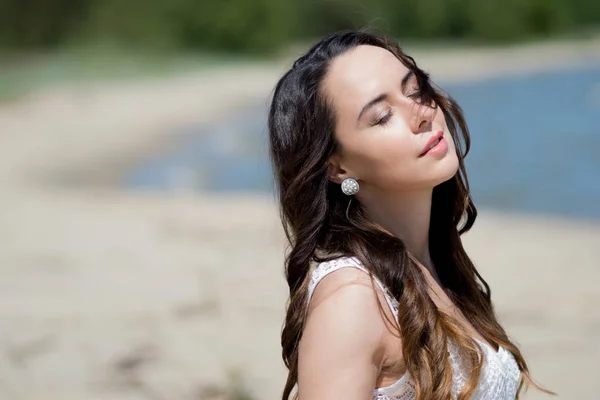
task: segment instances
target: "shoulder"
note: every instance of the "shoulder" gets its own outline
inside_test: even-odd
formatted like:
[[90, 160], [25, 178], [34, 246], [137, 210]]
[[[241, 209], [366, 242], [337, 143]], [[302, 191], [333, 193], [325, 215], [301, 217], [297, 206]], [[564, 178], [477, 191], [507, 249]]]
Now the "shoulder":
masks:
[[336, 268], [332, 271], [329, 266], [321, 264], [317, 267], [313, 273], [311, 296], [308, 311], [309, 316], [314, 313], [317, 309], [322, 310], [337, 306], [341, 307], [338, 311], [342, 311], [349, 308], [354, 308], [358, 306], [360, 309], [367, 308], [377, 299], [376, 293], [373, 289], [372, 281], [368, 273], [363, 270], [349, 266]]
[[311, 299], [298, 351], [298, 383], [300, 398], [326, 398], [334, 396], [341, 396], [349, 399], [370, 398], [375, 382], [384, 360], [384, 345], [385, 324], [378, 310], [378, 299], [368, 274], [356, 268], [341, 268], [324, 276], [317, 286]]
[[321, 264], [315, 269], [312, 281], [311, 297], [308, 306], [302, 342], [311, 343], [313, 338], [317, 339], [320, 344], [330, 340], [333, 346], [341, 351], [345, 348], [354, 348], [358, 343], [360, 348], [366, 351], [376, 351], [383, 343], [382, 339], [388, 329], [384, 315], [387, 307], [382, 307], [385, 303], [384, 295], [373, 282], [366, 269], [343, 260], [339, 262]]
[[310, 275], [310, 281], [308, 287], [308, 301], [309, 311], [321, 300], [313, 299], [314, 294], [321, 298], [326, 293], [336, 291], [346, 286], [355, 285], [370, 288], [370, 300], [376, 299], [378, 304], [383, 306], [383, 313], [389, 321], [397, 321], [398, 305], [397, 300], [391, 295], [382, 282], [372, 275], [366, 267], [355, 257], [341, 257], [328, 261], [322, 262], [313, 269]]

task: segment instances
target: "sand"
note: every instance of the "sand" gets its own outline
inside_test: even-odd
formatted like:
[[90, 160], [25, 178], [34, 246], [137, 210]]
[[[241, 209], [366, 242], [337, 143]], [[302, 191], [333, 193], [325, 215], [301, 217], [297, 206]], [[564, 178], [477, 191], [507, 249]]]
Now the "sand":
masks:
[[[178, 125], [211, 123], [246, 105], [266, 101], [284, 64], [267, 62], [232, 66], [146, 82], [57, 87], [0, 107], [0, 398], [20, 400], [75, 399], [222, 399], [232, 373], [241, 375], [245, 390], [256, 399], [278, 399], [286, 374], [280, 358], [279, 336], [287, 293], [282, 268], [284, 241], [273, 200], [267, 196], [199, 193], [132, 193], [121, 188], [123, 170], [147, 156], [165, 150], [175, 139]], [[597, 376], [600, 354], [600, 293], [596, 286], [600, 256], [600, 223], [512, 214], [483, 210], [473, 230], [464, 237], [467, 250], [491, 285], [499, 316], [528, 359], [535, 378], [565, 399], [597, 399], [600, 388]], [[415, 52], [415, 57], [439, 81], [452, 82], [527, 73], [600, 62], [599, 41], [531, 45], [508, 49]], [[525, 399], [542, 399], [548, 396], [531, 391]]]

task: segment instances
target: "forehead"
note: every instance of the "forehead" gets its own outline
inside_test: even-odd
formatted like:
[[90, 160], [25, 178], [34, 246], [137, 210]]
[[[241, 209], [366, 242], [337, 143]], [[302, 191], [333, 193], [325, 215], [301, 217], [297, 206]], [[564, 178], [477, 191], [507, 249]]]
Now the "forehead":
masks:
[[408, 72], [408, 68], [390, 52], [382, 48], [374, 46], [361, 45], [337, 57], [331, 64], [324, 83], [324, 91], [337, 107], [351, 106], [358, 102], [363, 103], [382, 93], [386, 92], [390, 85], [398, 86], [403, 76]]

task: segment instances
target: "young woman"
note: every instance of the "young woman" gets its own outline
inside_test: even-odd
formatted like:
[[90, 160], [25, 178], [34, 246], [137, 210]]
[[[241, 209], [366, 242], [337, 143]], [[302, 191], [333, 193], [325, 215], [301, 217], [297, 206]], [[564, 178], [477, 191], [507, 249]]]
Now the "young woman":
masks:
[[485, 399], [516, 399], [524, 383], [531, 383], [525, 360], [496, 319], [487, 285], [463, 249], [460, 235], [472, 227], [477, 213], [470, 196], [463, 161], [469, 149], [469, 135], [461, 110], [449, 96], [434, 86], [424, 71], [392, 41], [363, 32], [342, 32], [323, 39], [297, 60], [276, 86], [269, 115], [270, 149], [279, 195], [281, 217], [291, 248], [286, 258], [286, 276], [291, 295], [282, 336], [283, 357], [289, 373], [282, 399], [287, 400], [296, 395], [300, 400], [341, 399], [347, 400], [384, 399], [412, 400]]

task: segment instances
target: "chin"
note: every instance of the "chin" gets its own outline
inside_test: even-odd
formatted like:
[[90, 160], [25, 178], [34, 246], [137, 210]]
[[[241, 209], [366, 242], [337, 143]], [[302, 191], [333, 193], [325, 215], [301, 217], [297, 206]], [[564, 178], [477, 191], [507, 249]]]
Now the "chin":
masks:
[[434, 181], [436, 182], [434, 186], [436, 186], [453, 178], [457, 174], [459, 165], [457, 156], [453, 154], [448, 154], [437, 166], [435, 173]]

